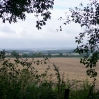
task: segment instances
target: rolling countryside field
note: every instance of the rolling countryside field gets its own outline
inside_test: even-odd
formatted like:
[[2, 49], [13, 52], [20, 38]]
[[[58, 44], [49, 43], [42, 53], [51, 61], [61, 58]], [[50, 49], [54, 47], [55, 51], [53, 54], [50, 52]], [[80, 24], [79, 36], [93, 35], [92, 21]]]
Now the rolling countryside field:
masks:
[[[82, 80], [88, 78], [89, 80], [89, 78], [86, 74], [86, 70], [87, 70], [83, 64], [80, 64], [80, 58], [50, 58], [48, 62], [47, 60], [47, 64], [38, 64], [40, 65], [33, 64], [32, 66], [36, 67], [34, 68], [37, 69], [39, 73], [43, 73], [45, 71], [48, 66], [50, 66], [49, 74], [50, 73], [54, 74], [56, 72], [54, 70], [53, 63], [58, 67], [59, 67], [61, 75], [63, 72], [64, 74], [65, 80], [68, 76], [69, 79], [73, 79]], [[99, 61], [97, 64], [96, 70], [99, 74]], [[34, 61], [41, 60], [43, 60], [43, 58], [35, 58]], [[30, 61], [33, 59], [29, 58], [28, 57], [28, 61]], [[13, 59], [15, 58], [11, 58], [11, 61], [15, 60]], [[99, 81], [99, 77], [97, 77], [97, 81]], [[20, 70], [22, 67], [23, 66], [19, 66]]]

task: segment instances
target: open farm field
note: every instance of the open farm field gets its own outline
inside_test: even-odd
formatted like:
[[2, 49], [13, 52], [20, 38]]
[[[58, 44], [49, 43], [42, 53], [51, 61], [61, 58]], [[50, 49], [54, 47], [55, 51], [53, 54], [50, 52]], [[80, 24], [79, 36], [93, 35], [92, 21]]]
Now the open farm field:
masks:
[[[31, 65], [33, 66], [37, 69], [39, 73], [43, 73], [49, 65], [50, 67], [49, 73], [53, 73], [51, 74], [55, 73], [53, 65], [53, 63], [58, 67], [59, 67], [61, 73], [64, 73], [64, 77], [67, 78], [68, 76], [69, 79], [73, 79], [82, 80], [88, 78], [88, 76], [86, 74], [86, 70], [87, 70], [83, 64], [80, 64], [80, 58], [51, 58], [51, 60], [50, 58], [48, 62], [47, 60], [47, 64], [41, 64], [37, 65], [35, 64]], [[99, 61], [97, 64], [96, 70], [99, 74]], [[43, 58], [35, 58], [34, 61], [39, 60], [43, 60]], [[29, 58], [28, 57], [28, 61], [31, 61], [33, 59]], [[15, 60], [13, 59], [15, 58], [11, 58], [11, 61]], [[99, 81], [99, 77], [97, 77], [97, 81]], [[22, 67], [23, 66], [19, 66], [20, 70]]]

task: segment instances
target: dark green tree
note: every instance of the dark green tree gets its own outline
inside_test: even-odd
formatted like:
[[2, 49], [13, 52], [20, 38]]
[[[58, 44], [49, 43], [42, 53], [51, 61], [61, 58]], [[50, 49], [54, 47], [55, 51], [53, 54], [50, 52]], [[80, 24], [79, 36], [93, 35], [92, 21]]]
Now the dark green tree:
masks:
[[48, 53], [48, 57], [51, 57], [51, 55], [52, 54]]
[[37, 55], [37, 57], [42, 57], [43, 56], [41, 52], [38, 52]]
[[14, 50], [11, 52], [11, 55], [15, 57], [18, 56], [18, 52]]
[[59, 55], [61, 58], [63, 55], [63, 53], [60, 52]]
[[30, 56], [26, 55], [28, 54], [23, 54], [22, 57], [26, 57], [25, 58]]
[[[76, 7], [73, 9], [70, 8], [69, 10], [71, 14], [72, 15], [66, 15], [67, 17], [66, 16], [66, 21], [63, 23], [66, 25], [72, 22], [74, 22], [78, 24], [82, 27], [84, 27], [84, 31], [81, 33], [79, 33], [79, 36], [75, 37], [76, 41], [76, 42], [78, 45], [76, 49], [75, 48], [75, 52], [80, 53], [78, 54], [86, 53], [84, 57], [82, 59], [81, 57], [80, 63], [84, 64], [86, 67], [87, 68], [88, 68], [86, 72], [87, 72], [87, 76], [88, 75], [91, 77], [95, 77], [97, 76], [97, 72], [95, 71], [94, 67], [96, 67], [99, 57], [99, 4], [98, 0], [91, 0], [91, 2], [86, 5], [88, 6], [85, 6], [81, 3], [79, 7]], [[86, 43], [84, 43], [84, 38], [88, 38], [87, 39]], [[90, 56], [89, 58], [88, 53], [92, 54], [91, 58]], [[59, 18], [62, 19], [62, 17]]]
[[38, 19], [40, 15], [41, 17], [42, 15], [42, 20], [37, 20], [36, 23], [37, 23], [36, 26], [38, 29], [41, 29], [41, 25], [42, 26], [46, 24], [45, 22], [48, 21], [46, 20], [51, 18], [51, 11], [50, 13], [49, 9], [52, 9], [54, 4], [54, 0], [0, 0], [0, 17], [5, 24], [6, 21], [10, 22], [8, 23], [15, 22], [13, 23], [17, 22], [18, 19], [25, 20], [26, 18], [26, 13], [34, 13], [34, 14]]

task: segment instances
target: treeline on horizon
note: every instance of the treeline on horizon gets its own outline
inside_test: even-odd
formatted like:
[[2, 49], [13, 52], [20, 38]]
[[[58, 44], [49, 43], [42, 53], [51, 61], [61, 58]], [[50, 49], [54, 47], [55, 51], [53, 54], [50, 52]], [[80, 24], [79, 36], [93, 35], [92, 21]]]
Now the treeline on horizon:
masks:
[[[85, 53], [81, 54], [77, 54], [72, 51], [68, 52], [64, 54], [64, 52], [63, 52], [55, 51], [57, 52], [53, 51], [51, 53], [51, 51], [45, 54], [44, 52], [43, 54], [44, 50], [43, 52], [39, 52], [33, 53], [31, 52], [27, 54], [25, 53], [22, 54], [22, 51], [21, 54], [18, 54], [20, 53], [14, 50], [11, 52], [10, 51], [11, 55], [6, 55], [4, 56], [13, 58], [17, 56], [19, 56], [23, 58], [33, 58], [46, 57], [81, 57], [85, 56]], [[89, 56], [90, 56], [90, 53], [86, 54]], [[73, 55], [73, 53], [74, 53], [74, 54]]]

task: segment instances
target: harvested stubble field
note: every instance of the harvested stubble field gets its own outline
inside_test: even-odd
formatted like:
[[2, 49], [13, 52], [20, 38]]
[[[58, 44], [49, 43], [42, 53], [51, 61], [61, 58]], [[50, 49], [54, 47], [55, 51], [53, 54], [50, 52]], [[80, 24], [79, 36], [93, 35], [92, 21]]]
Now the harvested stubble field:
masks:
[[[38, 64], [40, 65], [33, 64], [33, 66], [37, 69], [39, 73], [43, 73], [49, 65], [50, 67], [49, 73], [53, 73], [51, 74], [55, 73], [53, 66], [53, 62], [57, 67], [59, 67], [61, 73], [65, 73], [64, 76], [66, 79], [68, 77], [70, 79], [75, 79], [80, 80], [89, 79], [87, 75], [86, 74], [86, 70], [87, 70], [83, 64], [80, 64], [80, 58], [50, 58], [48, 62], [47, 60], [47, 64]], [[99, 61], [97, 64], [96, 70], [99, 74]], [[39, 60], [43, 60], [43, 58], [35, 58], [34, 61]], [[29, 58], [28, 57], [28, 61], [30, 61], [33, 59]], [[99, 82], [99, 77], [97, 77], [97, 81]], [[11, 58], [11, 61], [15, 60], [13, 59], [15, 58]], [[23, 66], [19, 66], [20, 70], [22, 67]]]

